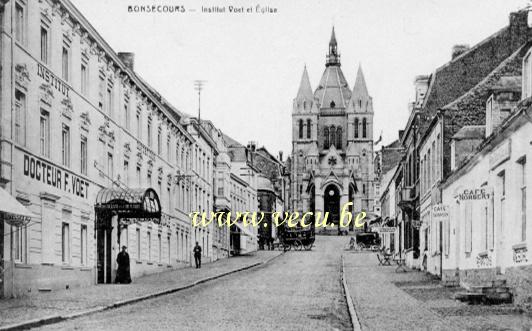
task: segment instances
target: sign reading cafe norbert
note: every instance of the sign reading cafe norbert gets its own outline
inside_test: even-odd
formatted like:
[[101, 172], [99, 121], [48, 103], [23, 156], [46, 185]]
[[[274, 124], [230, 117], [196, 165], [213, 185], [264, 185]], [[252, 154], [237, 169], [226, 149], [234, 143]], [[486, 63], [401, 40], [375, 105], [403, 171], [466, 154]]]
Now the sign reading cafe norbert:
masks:
[[45, 184], [72, 194], [79, 197], [87, 199], [89, 184], [86, 180], [75, 175], [65, 170], [59, 168], [45, 161], [30, 155], [24, 153], [23, 160], [23, 174], [27, 177]]
[[457, 199], [461, 201], [470, 200], [486, 200], [491, 198], [492, 196], [492, 192], [491, 188], [485, 187], [480, 187], [482, 188], [470, 189], [465, 189], [456, 196]]

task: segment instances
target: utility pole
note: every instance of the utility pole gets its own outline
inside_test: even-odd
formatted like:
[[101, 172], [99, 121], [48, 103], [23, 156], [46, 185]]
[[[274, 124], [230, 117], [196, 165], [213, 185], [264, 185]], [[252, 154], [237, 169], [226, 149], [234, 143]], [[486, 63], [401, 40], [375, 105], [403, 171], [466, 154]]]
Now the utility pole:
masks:
[[198, 121], [200, 124], [201, 120], [201, 92], [206, 82], [205, 80], [195, 80], [194, 83], [194, 87], [197, 92], [198, 90]]

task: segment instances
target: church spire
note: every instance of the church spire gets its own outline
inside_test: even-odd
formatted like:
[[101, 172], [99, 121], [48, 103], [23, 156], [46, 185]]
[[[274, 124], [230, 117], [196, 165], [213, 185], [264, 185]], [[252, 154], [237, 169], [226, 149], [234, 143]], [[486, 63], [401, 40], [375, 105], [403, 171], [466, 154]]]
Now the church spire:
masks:
[[327, 55], [327, 57], [326, 66], [335, 65], [339, 66], [340, 64], [340, 56], [337, 50], [337, 43], [336, 39], [334, 26], [333, 25], [331, 37], [329, 44], [329, 51]]
[[353, 96], [355, 96], [359, 98], [365, 98], [369, 97], [369, 95], [366, 84], [364, 76], [361, 65], [359, 63], [355, 84], [353, 90]]
[[309, 78], [307, 70], [306, 65], [305, 65], [299, 88], [296, 99], [298, 99], [309, 100], [309, 101], [313, 100], [313, 95]]

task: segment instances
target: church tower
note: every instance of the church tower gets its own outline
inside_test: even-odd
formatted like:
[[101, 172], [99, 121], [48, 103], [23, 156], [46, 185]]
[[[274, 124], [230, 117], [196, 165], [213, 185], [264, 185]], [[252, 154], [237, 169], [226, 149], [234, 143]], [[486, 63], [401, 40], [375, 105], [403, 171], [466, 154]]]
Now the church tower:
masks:
[[292, 210], [329, 212], [329, 221], [337, 222], [343, 205], [349, 202], [353, 203], [352, 211], [357, 213], [361, 211], [373, 212], [374, 177], [373, 170], [373, 108], [372, 99], [368, 92], [362, 68], [359, 66], [354, 86], [352, 91], [341, 69], [340, 55], [334, 27], [333, 28], [326, 57], [325, 69], [315, 91], [312, 92], [310, 80], [305, 66], [297, 94], [293, 102], [292, 123], [291, 205]]

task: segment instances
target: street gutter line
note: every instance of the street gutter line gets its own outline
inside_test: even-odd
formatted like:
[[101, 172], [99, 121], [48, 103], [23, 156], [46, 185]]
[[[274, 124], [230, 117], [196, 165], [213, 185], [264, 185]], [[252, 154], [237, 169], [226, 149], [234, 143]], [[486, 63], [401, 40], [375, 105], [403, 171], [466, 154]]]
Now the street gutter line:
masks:
[[279, 254], [264, 261], [255, 263], [216, 275], [204, 278], [182, 286], [176, 287], [145, 295], [118, 301], [104, 306], [100, 306], [64, 315], [52, 315], [47, 317], [39, 318], [5, 326], [0, 326], [0, 331], [15, 330], [24, 330], [50, 324], [54, 324], [68, 320], [93, 314], [104, 311], [118, 308], [127, 305], [170, 294], [188, 289], [210, 281], [214, 280], [239, 272], [265, 265], [280, 256], [284, 255], [284, 251]]
[[355, 307], [351, 296], [349, 290], [345, 277], [345, 271], [344, 256], [342, 253], [341, 258], [341, 276], [343, 287], [344, 293], [347, 303], [352, 326], [354, 331], [361, 331], [361, 327], [357, 314], [355, 310]]

